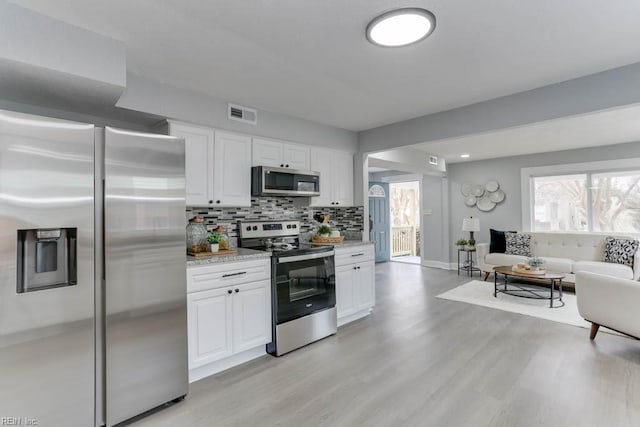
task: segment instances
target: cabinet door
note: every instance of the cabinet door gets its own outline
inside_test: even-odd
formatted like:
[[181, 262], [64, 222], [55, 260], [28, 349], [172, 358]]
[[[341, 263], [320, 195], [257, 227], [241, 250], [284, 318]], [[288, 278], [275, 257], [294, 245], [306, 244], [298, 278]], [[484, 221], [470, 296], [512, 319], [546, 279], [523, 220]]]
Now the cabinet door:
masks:
[[331, 206], [332, 198], [333, 177], [332, 176], [332, 151], [330, 150], [319, 148], [311, 148], [311, 170], [320, 173], [320, 196], [312, 197], [310, 199], [310, 206], [316, 206], [320, 207]]
[[250, 136], [216, 131], [215, 136], [214, 175], [213, 199], [215, 206], [223, 206], [242, 207], [251, 205], [251, 156], [252, 144]]
[[189, 368], [192, 369], [232, 355], [232, 295], [228, 293], [228, 289], [214, 289], [216, 290], [205, 291], [188, 294], [188, 335], [189, 357]]
[[283, 156], [283, 144], [279, 142], [254, 137], [252, 147], [252, 166], [284, 167]]
[[169, 122], [169, 134], [173, 136], [180, 137], [185, 139], [185, 164], [186, 186], [186, 204], [189, 206], [208, 206], [213, 198], [213, 148], [214, 134], [212, 129], [191, 125], [173, 122]]
[[351, 264], [335, 268], [336, 278], [336, 303], [337, 317], [340, 318], [351, 314], [355, 312], [357, 308], [356, 305], [355, 293], [356, 275], [355, 265]]
[[270, 281], [264, 280], [234, 287], [233, 300], [233, 345], [234, 353], [236, 353], [257, 347], [271, 342], [271, 318]]
[[353, 206], [353, 157], [350, 153], [338, 152], [333, 153], [331, 165], [331, 174], [333, 179], [332, 184], [332, 201], [339, 206]]
[[306, 146], [294, 144], [284, 144], [283, 153], [283, 160], [286, 167], [293, 169], [304, 170], [310, 170], [310, 148]]
[[375, 270], [373, 262], [366, 262], [364, 263], [357, 264], [356, 277], [355, 293], [356, 305], [358, 309], [365, 309], [373, 307], [375, 304]]

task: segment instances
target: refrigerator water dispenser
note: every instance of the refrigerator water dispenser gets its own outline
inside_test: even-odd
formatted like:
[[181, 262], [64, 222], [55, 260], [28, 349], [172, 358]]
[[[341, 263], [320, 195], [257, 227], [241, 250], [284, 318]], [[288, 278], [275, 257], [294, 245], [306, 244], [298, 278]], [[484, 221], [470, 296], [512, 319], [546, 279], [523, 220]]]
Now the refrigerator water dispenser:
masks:
[[77, 228], [59, 228], [55, 229], [43, 229], [17, 230], [17, 293], [22, 293], [60, 287], [77, 285], [77, 257], [76, 250]]

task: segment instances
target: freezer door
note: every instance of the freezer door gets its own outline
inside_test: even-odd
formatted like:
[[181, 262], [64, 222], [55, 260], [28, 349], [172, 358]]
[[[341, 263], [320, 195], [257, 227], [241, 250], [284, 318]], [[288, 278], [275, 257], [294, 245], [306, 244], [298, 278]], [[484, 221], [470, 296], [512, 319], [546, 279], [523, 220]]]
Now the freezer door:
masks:
[[23, 424], [46, 426], [92, 426], [94, 420], [94, 126], [0, 110], [0, 418], [5, 421], [18, 420]]
[[187, 330], [186, 301], [186, 275], [184, 141], [173, 137], [135, 133], [106, 127], [105, 132], [105, 284], [106, 412], [106, 425], [111, 426], [169, 401], [185, 395], [188, 389]]

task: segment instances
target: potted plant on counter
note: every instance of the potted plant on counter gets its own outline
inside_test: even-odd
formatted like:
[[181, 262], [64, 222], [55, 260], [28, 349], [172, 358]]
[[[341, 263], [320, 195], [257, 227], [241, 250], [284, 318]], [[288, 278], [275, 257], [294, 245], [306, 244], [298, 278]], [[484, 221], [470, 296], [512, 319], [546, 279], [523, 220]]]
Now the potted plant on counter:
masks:
[[461, 238], [456, 241], [455, 244], [458, 248], [460, 250], [464, 250], [468, 242], [466, 239]]
[[210, 244], [211, 248], [211, 252], [218, 252], [219, 250], [219, 245], [222, 239], [222, 234], [216, 231], [210, 231], [207, 237], [207, 242]]
[[330, 237], [331, 233], [331, 229], [329, 225], [327, 224], [321, 224], [318, 228], [317, 234], [321, 237]]

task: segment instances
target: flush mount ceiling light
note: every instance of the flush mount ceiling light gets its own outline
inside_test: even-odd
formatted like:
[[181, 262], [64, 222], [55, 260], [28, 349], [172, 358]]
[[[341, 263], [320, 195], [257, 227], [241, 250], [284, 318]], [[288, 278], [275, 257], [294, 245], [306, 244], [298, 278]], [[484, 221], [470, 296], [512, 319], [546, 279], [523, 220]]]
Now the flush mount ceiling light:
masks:
[[463, 158], [468, 158], [471, 156], [468, 154], [461, 154], [460, 157]]
[[404, 46], [419, 42], [429, 36], [435, 28], [436, 21], [434, 15], [430, 12], [424, 9], [418, 8], [401, 8], [383, 14], [373, 19], [368, 25], [366, 29], [366, 37], [372, 43], [380, 46], [389, 47], [397, 47]]

